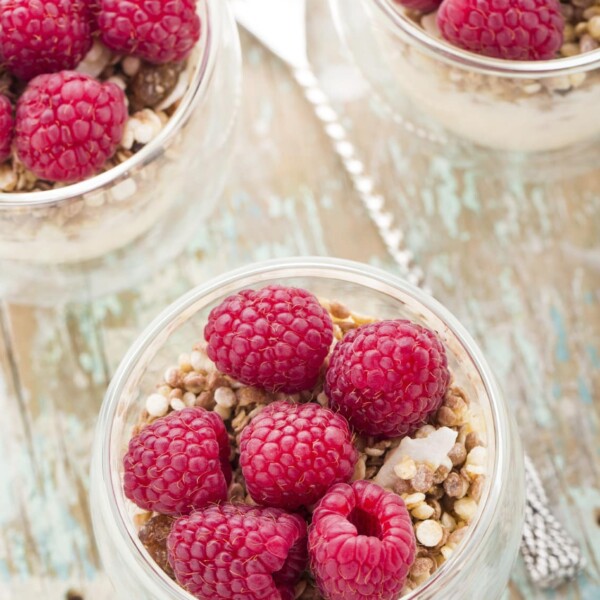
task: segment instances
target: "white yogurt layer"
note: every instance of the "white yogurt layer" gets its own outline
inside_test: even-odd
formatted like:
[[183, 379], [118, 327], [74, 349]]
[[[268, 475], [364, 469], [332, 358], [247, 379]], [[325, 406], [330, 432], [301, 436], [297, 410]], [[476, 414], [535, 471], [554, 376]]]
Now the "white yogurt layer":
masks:
[[476, 91], [461, 89], [460, 82], [450, 82], [437, 71], [427, 71], [408, 61], [397, 61], [404, 91], [418, 109], [437, 121], [450, 131], [480, 145], [496, 149], [529, 152], [557, 150], [600, 136], [600, 120], [591, 118], [600, 102], [600, 88], [599, 81], [569, 91], [564, 94], [543, 90], [523, 97], [510, 100], [494, 94], [492, 89]]
[[[103, 196], [111, 195], [112, 206], [106, 206], [104, 201], [97, 207], [85, 206], [81, 211], [86, 214], [84, 222], [80, 223], [76, 221], [63, 225], [41, 217], [37, 219], [30, 217], [27, 224], [17, 231], [15, 238], [0, 235], [0, 258], [18, 261], [45, 263], [74, 263], [94, 259], [113, 251], [124, 247], [151, 229], [153, 225], [166, 216], [175, 197], [161, 184], [150, 198], [141, 191], [142, 199], [133, 179], [126, 179], [110, 191], [104, 192]], [[28, 251], [24, 255], [25, 244]]]

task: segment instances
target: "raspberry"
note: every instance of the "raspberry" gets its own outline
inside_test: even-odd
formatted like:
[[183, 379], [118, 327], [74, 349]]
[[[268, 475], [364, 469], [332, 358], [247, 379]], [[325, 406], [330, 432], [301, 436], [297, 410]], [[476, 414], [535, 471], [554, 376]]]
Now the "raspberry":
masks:
[[39, 75], [76, 67], [92, 46], [91, 24], [91, 14], [87, 0], [0, 0], [0, 54], [3, 65], [18, 77], [27, 80]]
[[445, 351], [441, 342], [432, 331], [406, 320], [390, 320], [364, 325], [347, 333], [334, 349], [326, 375], [325, 388], [332, 409], [340, 411], [355, 429], [364, 434], [385, 437], [403, 436], [419, 427], [440, 405], [446, 392], [450, 379]]
[[561, 13], [559, 0], [444, 0], [438, 13], [437, 20], [438, 26], [444, 38], [453, 44], [470, 51], [491, 57], [514, 60], [544, 60], [554, 58], [563, 41], [564, 18]]
[[12, 143], [14, 132], [14, 128], [13, 109], [10, 101], [5, 95], [0, 95], [0, 163], [5, 161], [10, 156]]
[[248, 492], [257, 503], [294, 510], [313, 503], [320, 499], [333, 484], [349, 481], [353, 474], [358, 454], [352, 443], [352, 438], [348, 424], [343, 417], [314, 403], [296, 404], [281, 401], [270, 404], [243, 430], [240, 442], [240, 463]]
[[188, 57], [199, 38], [201, 26], [199, 17], [196, 11], [196, 0], [159, 1], [137, 0], [97, 0], [98, 9], [97, 20], [102, 42], [108, 47], [115, 51], [140, 57], [151, 63], [158, 64], [181, 61]]
[[394, 0], [395, 3], [400, 5], [408, 9], [420, 12], [421, 13], [429, 13], [435, 10], [440, 6], [441, 0]]
[[312, 570], [323, 595], [329, 600], [395, 600], [401, 591], [415, 557], [416, 543], [410, 516], [401, 497], [368, 481], [357, 481], [352, 484], [337, 484], [325, 495], [314, 512], [309, 533], [309, 552]]
[[170, 563], [181, 586], [200, 599], [290, 600], [294, 598], [293, 589], [307, 563], [306, 524], [300, 516], [287, 514], [279, 509], [226, 504], [212, 506], [176, 520], [167, 541]]
[[101, 83], [86, 75], [70, 71], [64, 71], [56, 74], [38, 76], [32, 80], [18, 101], [16, 115], [16, 151], [23, 164], [40, 178], [51, 181], [68, 182], [79, 181], [95, 174], [114, 153], [122, 137], [127, 114], [124, 92], [114, 83]]
[[151, 423], [130, 440], [128, 451], [123, 459], [124, 469], [124, 487], [125, 495], [143, 509], [170, 515], [182, 515], [213, 502], [227, 499], [227, 488], [231, 478], [231, 468], [228, 460], [230, 451], [227, 432], [222, 420], [216, 413], [200, 408], [189, 408], [174, 412]]
[[330, 316], [311, 293], [301, 289], [272, 285], [256, 291], [245, 290], [226, 299], [210, 313], [204, 333], [208, 345], [207, 352], [220, 371], [247, 385], [264, 388], [268, 391], [278, 391], [293, 393], [309, 389], [316, 384], [321, 366], [328, 353], [333, 337], [333, 328]]

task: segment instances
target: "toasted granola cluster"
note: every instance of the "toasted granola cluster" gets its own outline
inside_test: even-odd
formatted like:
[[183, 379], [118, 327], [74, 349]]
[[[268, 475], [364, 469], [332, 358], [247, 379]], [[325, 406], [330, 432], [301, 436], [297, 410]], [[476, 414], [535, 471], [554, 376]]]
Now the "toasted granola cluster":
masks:
[[[485, 488], [487, 459], [485, 423], [479, 404], [471, 401], [463, 389], [451, 382], [440, 406], [427, 423], [408, 435], [381, 440], [374, 436], [354, 435], [354, 445], [358, 454], [351, 482], [367, 481], [378, 485], [402, 499], [410, 517], [415, 541], [414, 556], [402, 589], [403, 594], [420, 586], [450, 557], [469, 530], [469, 526], [476, 517]], [[148, 396], [134, 435], [155, 421], [183, 408], [198, 407], [215, 412], [223, 419], [228, 434], [233, 475], [228, 490], [228, 503], [257, 506], [246, 487], [240, 463], [240, 445], [242, 434], [247, 425], [273, 402], [314, 403], [328, 409], [329, 403], [323, 388], [323, 374], [311, 390], [290, 394], [271, 392], [242, 384], [218, 371], [208, 356], [205, 342], [195, 344], [190, 353], [180, 354], [176, 365], [167, 368], [155, 391]], [[172, 518], [144, 511], [136, 515], [141, 540], [153, 557], [169, 576], [174, 577], [166, 552], [167, 531]], [[320, 300], [332, 320], [334, 337], [339, 342], [350, 331], [377, 320], [353, 313], [340, 303]], [[323, 598], [310, 571], [306, 570], [293, 587], [293, 597], [302, 600], [315, 600]], [[303, 508], [309, 516], [315, 506]]]

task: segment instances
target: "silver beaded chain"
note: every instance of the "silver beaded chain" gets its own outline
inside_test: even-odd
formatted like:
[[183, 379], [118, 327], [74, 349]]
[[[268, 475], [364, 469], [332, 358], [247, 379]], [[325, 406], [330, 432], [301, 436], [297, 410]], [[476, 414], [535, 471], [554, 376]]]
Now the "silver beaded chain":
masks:
[[548, 500], [539, 475], [531, 460], [526, 455], [525, 460], [526, 495], [525, 524], [522, 537], [521, 550], [527, 569], [534, 583], [543, 588], [555, 588], [570, 579], [574, 578], [585, 565], [585, 560], [578, 545], [568, 534], [550, 511]]
[[[375, 186], [347, 133], [336, 112], [319, 83], [311, 67], [307, 65], [294, 69], [295, 79], [303, 89], [306, 97], [313, 107], [344, 166], [369, 216], [376, 228], [387, 250], [408, 281], [425, 289], [423, 271], [415, 262], [413, 253], [405, 246], [403, 232], [396, 224], [393, 213], [386, 208], [386, 202], [383, 196], [375, 192]], [[530, 577], [537, 586], [544, 588], [554, 588], [575, 577], [586, 565], [579, 547], [550, 511], [547, 498], [539, 476], [531, 460], [525, 457], [526, 491], [525, 521], [522, 537], [521, 552]], [[402, 125], [414, 135], [431, 140], [427, 132], [406, 123]]]

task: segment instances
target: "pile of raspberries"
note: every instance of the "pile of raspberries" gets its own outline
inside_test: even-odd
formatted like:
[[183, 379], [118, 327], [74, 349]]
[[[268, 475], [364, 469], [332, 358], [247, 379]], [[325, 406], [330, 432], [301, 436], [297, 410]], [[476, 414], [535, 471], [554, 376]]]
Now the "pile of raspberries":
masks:
[[2, 68], [19, 80], [0, 95], [0, 163], [13, 155], [40, 179], [65, 183], [80, 181], [97, 173], [114, 154], [121, 140], [128, 112], [125, 94], [116, 84], [97, 80], [75, 70], [97, 39], [115, 53], [134, 56], [154, 64], [184, 61], [200, 37], [200, 22], [196, 9], [196, 0], [156, 1], [136, 0], [0, 0], [0, 59]]
[[221, 372], [243, 384], [273, 392], [294, 393], [313, 389], [322, 376], [330, 410], [314, 402], [275, 401], [263, 409], [242, 431], [239, 444], [239, 465], [253, 504], [228, 504], [228, 488], [232, 476], [231, 453], [226, 426], [218, 414], [199, 407], [185, 408], [152, 421], [131, 439], [123, 462], [125, 495], [142, 509], [175, 518], [167, 538], [168, 561], [177, 582], [198, 599], [293, 600], [294, 586], [308, 567], [326, 600], [393, 600], [400, 594], [415, 556], [416, 543], [410, 516], [401, 497], [367, 480], [352, 481], [358, 454], [354, 444], [356, 433], [386, 438], [408, 435], [422, 425], [441, 406], [450, 378], [444, 346], [433, 332], [408, 320], [382, 320], [353, 329], [333, 346], [333, 325], [329, 314], [308, 290], [275, 285], [256, 290], [246, 290], [227, 298], [210, 313], [204, 332], [209, 357]]
[[437, 25], [443, 38], [455, 45], [469, 51], [494, 58], [527, 61], [547, 60], [555, 58], [563, 42], [565, 21], [561, 8], [560, 0], [393, 0], [399, 5], [419, 13], [429, 13], [437, 10]]

